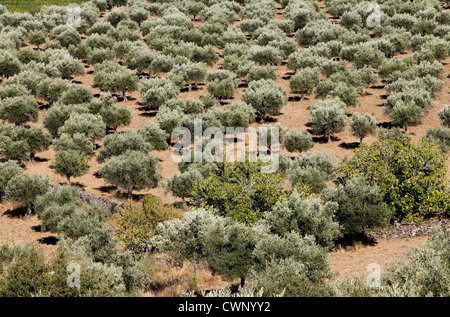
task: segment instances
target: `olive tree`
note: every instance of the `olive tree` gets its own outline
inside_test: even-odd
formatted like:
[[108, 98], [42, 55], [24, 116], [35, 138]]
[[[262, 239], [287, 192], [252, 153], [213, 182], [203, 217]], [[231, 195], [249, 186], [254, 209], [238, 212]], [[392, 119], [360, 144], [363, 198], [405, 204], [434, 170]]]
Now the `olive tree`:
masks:
[[[278, 75], [276, 71], [276, 68], [271, 66], [259, 66], [259, 67], [252, 65], [252, 67], [248, 69], [247, 80], [248, 83], [262, 79], [268, 79], [276, 81], [275, 80], [277, 79]], [[240, 73], [240, 69], [236, 69], [236, 73]], [[242, 60], [238, 59], [236, 60], [240, 61]]]
[[429, 128], [426, 133], [426, 138], [433, 140], [442, 152], [445, 153], [449, 151], [450, 147], [450, 130], [449, 128], [441, 127], [438, 127], [434, 128]]
[[89, 168], [88, 164], [89, 156], [82, 152], [73, 149], [69, 149], [57, 153], [55, 157], [54, 166], [56, 173], [65, 176], [67, 180], [67, 184], [70, 185], [71, 183], [71, 177], [77, 177], [85, 175], [88, 172]]
[[384, 195], [380, 189], [376, 184], [370, 185], [364, 177], [355, 177], [346, 181], [346, 184], [340, 184], [335, 188], [326, 190], [321, 194], [325, 201], [337, 203], [338, 207], [335, 214], [335, 218], [339, 223], [342, 229], [343, 234], [354, 238], [358, 235], [364, 234], [364, 230], [382, 227], [389, 224], [390, 214], [388, 206], [384, 201]]
[[442, 109], [438, 112], [438, 116], [441, 124], [446, 127], [449, 128], [450, 126], [450, 105], [444, 105]]
[[242, 100], [251, 106], [264, 117], [270, 115], [275, 115], [279, 114], [280, 109], [286, 104], [288, 100], [286, 95], [286, 91], [283, 87], [275, 85], [275, 81], [262, 79], [260, 80], [251, 82], [249, 85], [249, 88], [242, 93]]
[[416, 124], [420, 122], [423, 115], [422, 109], [414, 103], [408, 102], [399, 101], [393, 108], [390, 114], [391, 119], [393, 124], [404, 128], [406, 133], [409, 126]]
[[126, 190], [128, 194], [128, 198], [131, 199], [134, 190], [140, 190], [146, 188], [153, 188], [157, 186], [160, 178], [159, 170], [159, 162], [157, 157], [138, 151], [126, 151], [125, 153], [110, 158], [100, 165], [98, 173], [110, 183]]
[[3, 49], [0, 53], [0, 74], [1, 78], [7, 78], [16, 74], [20, 72], [21, 68], [21, 64], [18, 58], [12, 53], [8, 51], [4, 50]]
[[27, 211], [25, 216], [27, 219], [31, 215], [33, 204], [36, 198], [37, 197], [46, 193], [49, 189], [49, 178], [43, 178], [41, 174], [18, 174], [11, 179], [10, 179], [5, 189], [5, 192], [3, 198], [6, 201], [11, 201], [21, 203], [26, 207]]
[[180, 92], [178, 87], [170, 80], [165, 78], [151, 78], [149, 79], [143, 79], [141, 82], [141, 94], [144, 102], [147, 107], [152, 110], [154, 109], [157, 110], [170, 99], [178, 97]]
[[158, 150], [164, 150], [168, 148], [167, 137], [168, 139], [167, 133], [163, 130], [160, 127], [158, 123], [154, 121], [150, 121], [145, 125], [144, 129], [138, 131], [143, 135], [143, 136], [147, 143], [149, 143], [153, 149]]
[[290, 87], [293, 92], [301, 92], [301, 100], [303, 100], [305, 93], [311, 93], [319, 82], [319, 76], [320, 70], [317, 68], [305, 68], [300, 70], [297, 70], [296, 74], [291, 78], [290, 83]]
[[377, 129], [376, 120], [371, 114], [359, 115], [359, 113], [355, 112], [350, 123], [350, 127], [351, 129], [352, 135], [359, 138], [360, 144], [362, 144], [363, 138], [370, 134], [375, 134]]
[[44, 31], [40, 30], [32, 30], [27, 33], [28, 42], [33, 45], [35, 45], [39, 50], [40, 48], [40, 46], [46, 42], [46, 35]]
[[7, 98], [0, 101], [0, 118], [8, 121], [17, 125], [22, 125], [30, 121], [37, 122], [39, 114], [38, 104], [36, 100], [31, 96], [22, 96], [20, 97]]
[[346, 127], [347, 123], [347, 118], [346, 113], [344, 109], [338, 105], [334, 104], [335, 105], [314, 105], [311, 110], [311, 121], [313, 128], [314, 132], [318, 134], [322, 134], [326, 136], [329, 142], [331, 142], [331, 135], [338, 132], [342, 131]]
[[98, 87], [109, 92], [122, 92], [123, 101], [127, 101], [126, 92], [133, 92], [138, 90], [138, 79], [135, 73], [127, 68], [123, 67], [114, 61], [106, 61], [101, 64], [96, 65], [94, 73], [94, 87]]
[[167, 78], [171, 80], [179, 86], [183, 86], [188, 83], [188, 91], [192, 91], [192, 85], [197, 83], [197, 82], [201, 81], [206, 78], [207, 73], [207, 69], [206, 64], [202, 63], [190, 63], [186, 64], [177, 64], [172, 68], [170, 72], [167, 73]]
[[36, 153], [44, 151], [48, 149], [51, 143], [52, 138], [51, 135], [40, 126], [31, 126], [29, 127], [19, 127], [15, 128], [13, 134], [14, 134], [13, 139], [25, 141], [27, 143], [28, 147], [30, 161], [33, 162], [35, 157]]
[[77, 133], [82, 133], [93, 142], [100, 139], [104, 136], [106, 127], [101, 117], [101, 116], [88, 113], [72, 113], [65, 123], [59, 130], [60, 134], [66, 133], [72, 136]]
[[56, 151], [61, 152], [65, 151], [72, 150], [79, 152], [88, 156], [91, 156], [93, 152], [95, 146], [89, 138], [85, 134], [81, 133], [76, 133], [72, 135], [64, 133], [58, 138], [53, 140], [52, 145], [56, 150]]
[[68, 90], [71, 84], [68, 80], [64, 80], [59, 78], [47, 78], [41, 81], [40, 81], [37, 87], [36, 95], [37, 97], [46, 101], [51, 105], [57, 101], [61, 96], [64, 92]]
[[156, 235], [152, 241], [158, 250], [167, 254], [171, 257], [176, 264], [181, 266], [184, 261], [188, 261], [193, 267], [197, 275], [201, 266], [205, 261], [205, 233], [204, 229], [211, 225], [217, 217], [211, 212], [201, 209], [185, 215], [182, 220], [178, 219], [170, 220], [159, 224], [156, 229]]
[[271, 46], [267, 46], [253, 45], [248, 52], [248, 58], [253, 61], [258, 63], [261, 65], [276, 65], [280, 63], [282, 59], [282, 54], [280, 50], [276, 48]]
[[220, 70], [216, 71], [212, 71], [207, 74], [207, 79], [209, 82], [207, 87], [208, 93], [212, 94], [218, 100], [219, 104], [222, 99], [228, 99], [232, 98], [234, 94], [237, 89], [237, 87], [234, 75], [228, 70]]
[[253, 252], [258, 241], [258, 235], [256, 230], [230, 218], [220, 217], [205, 228], [205, 250], [207, 265], [215, 274], [219, 274], [224, 280], [233, 281], [240, 278], [240, 286], [244, 287], [250, 270], [254, 264]]
[[311, 134], [305, 130], [301, 132], [295, 129], [287, 132], [284, 138], [283, 144], [284, 148], [290, 152], [301, 152], [310, 150], [314, 145], [314, 143]]
[[102, 107], [99, 113], [102, 117], [102, 118], [105, 123], [107, 129], [113, 129], [115, 133], [118, 127], [131, 124], [132, 114], [130, 109], [126, 107], [119, 107], [115, 105], [107, 105]]
[[334, 220], [334, 215], [338, 207], [338, 203], [332, 202], [322, 203], [320, 199], [315, 197], [303, 198], [299, 192], [295, 190], [289, 197], [277, 203], [270, 212], [267, 213], [266, 221], [272, 232], [282, 236], [289, 232], [295, 232], [303, 236], [311, 235], [314, 236], [318, 244], [328, 248], [332, 248], [336, 239], [341, 235], [339, 224]]
[[193, 171], [188, 171], [181, 174], [175, 174], [170, 178], [168, 179], [167, 184], [167, 188], [176, 196], [182, 199], [184, 205], [187, 205], [185, 197], [191, 197], [195, 183], [203, 179], [202, 174], [196, 170], [191, 170]]
[[20, 167], [17, 161], [11, 160], [7, 160], [4, 164], [0, 165], [0, 200], [1, 200], [5, 192], [5, 190], [9, 181], [15, 176], [23, 173], [23, 168]]
[[134, 130], [128, 130], [123, 133], [117, 133], [108, 135], [104, 138], [103, 146], [99, 151], [97, 158], [98, 162], [103, 162], [110, 158], [114, 156], [118, 156], [125, 153], [128, 150], [141, 152], [148, 153], [151, 148], [150, 144], [146, 142], [143, 136], [138, 132]]
[[56, 103], [49, 108], [46, 112], [44, 116], [44, 127], [50, 132], [53, 137], [60, 135], [59, 129], [60, 129], [73, 113], [89, 113], [89, 108], [85, 105], [67, 105]]
[[54, 68], [60, 73], [60, 77], [64, 79], [69, 79], [73, 75], [85, 75], [85, 70], [84, 65], [78, 60], [74, 58], [70, 55], [68, 51], [61, 49], [47, 49], [43, 55], [43, 60], [49, 68]]

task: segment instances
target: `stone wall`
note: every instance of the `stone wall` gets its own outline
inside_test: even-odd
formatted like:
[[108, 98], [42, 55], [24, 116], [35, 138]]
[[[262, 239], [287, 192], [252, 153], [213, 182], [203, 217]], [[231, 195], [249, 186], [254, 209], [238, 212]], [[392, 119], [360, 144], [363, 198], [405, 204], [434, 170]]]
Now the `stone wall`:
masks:
[[[103, 207], [107, 209], [112, 213], [113, 213], [119, 208], [120, 208], [124, 207], [124, 203], [110, 198], [106, 197], [99, 196], [82, 190], [79, 190], [79, 195], [83, 202], [92, 205]], [[60, 187], [63, 185], [51, 183], [51, 187], [56, 188]]]

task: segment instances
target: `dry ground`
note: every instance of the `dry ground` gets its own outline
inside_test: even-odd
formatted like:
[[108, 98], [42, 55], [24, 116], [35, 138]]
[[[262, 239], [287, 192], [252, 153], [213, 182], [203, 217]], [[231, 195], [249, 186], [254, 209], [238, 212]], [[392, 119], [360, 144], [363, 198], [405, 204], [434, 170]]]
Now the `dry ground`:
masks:
[[[340, 250], [329, 254], [332, 269], [346, 277], [366, 273], [367, 263], [377, 263], [382, 266], [387, 260], [402, 258], [412, 246], [422, 246], [427, 237], [417, 237], [415, 238], [377, 239], [378, 245], [362, 247], [352, 250]], [[39, 231], [40, 222], [35, 215], [26, 221], [15, 211], [15, 205], [0, 203], [0, 243], [17, 243], [40, 242], [47, 255], [56, 248], [54, 234]], [[279, 122], [282, 126], [292, 129], [304, 130], [309, 128], [310, 113], [308, 108], [314, 104], [315, 99], [313, 95], [308, 95], [303, 101], [298, 101], [300, 95], [291, 93], [289, 87], [289, 77], [293, 72], [282, 65], [277, 68], [279, 75], [276, 84], [284, 87], [288, 92], [289, 102], [282, 110], [280, 115], [273, 118], [273, 124]], [[439, 125], [437, 114], [444, 104], [450, 104], [450, 57], [443, 61], [445, 68], [444, 87], [439, 96], [435, 99], [428, 115], [423, 118], [422, 124], [409, 128], [410, 133], [415, 141], [423, 137], [429, 127], [435, 127]], [[317, 138], [313, 151], [320, 151], [335, 156], [339, 162], [347, 156], [352, 156], [354, 145], [358, 140], [350, 134], [350, 130], [348, 126], [344, 131], [334, 135], [332, 143], [324, 143], [321, 138]], [[72, 179], [78, 187], [98, 195], [112, 196], [123, 195], [102, 178], [96, 176], [98, 165], [94, 156], [89, 163], [90, 169], [87, 175]], [[389, 118], [382, 113], [385, 91], [379, 88], [367, 88], [364, 96], [360, 98], [361, 104], [350, 111], [351, 114], [355, 112], [373, 114], [379, 123], [389, 123]], [[61, 183], [65, 182], [65, 178], [56, 174], [52, 166], [55, 155], [53, 148], [38, 154], [35, 162], [26, 163], [26, 173], [40, 173], [48, 176], [52, 182]], [[142, 129], [148, 121], [153, 120], [155, 113], [147, 111], [142, 107], [140, 93], [136, 92], [128, 94], [128, 102], [119, 101], [119, 106], [126, 106], [132, 110], [133, 118], [131, 124], [125, 129]], [[161, 173], [165, 178], [178, 172], [177, 165], [173, 161], [169, 150], [153, 153], [159, 157], [162, 167]], [[136, 192], [139, 197], [147, 194], [161, 196], [165, 204], [173, 204], [181, 200], [167, 193], [161, 186], [155, 189]], [[73, 80], [89, 86], [93, 83], [92, 65], [86, 65], [86, 74], [82, 76], [76, 76]], [[191, 98], [196, 99], [206, 92], [206, 85], [198, 85], [194, 91], [180, 93], [183, 99]], [[221, 280], [206, 274], [199, 282], [208, 284], [221, 285]], [[229, 102], [240, 101], [241, 92], [246, 88], [239, 88], [233, 99], [224, 101]], [[35, 124], [41, 124], [46, 110], [40, 110], [40, 120]], [[370, 143], [377, 139], [373, 136], [369, 136], [363, 142]], [[212, 69], [219, 69], [221, 65], [221, 58]], [[100, 93], [99, 89], [93, 88], [94, 94]], [[282, 18], [281, 14], [277, 14], [276, 18]], [[381, 81], [373, 86], [382, 85]]]

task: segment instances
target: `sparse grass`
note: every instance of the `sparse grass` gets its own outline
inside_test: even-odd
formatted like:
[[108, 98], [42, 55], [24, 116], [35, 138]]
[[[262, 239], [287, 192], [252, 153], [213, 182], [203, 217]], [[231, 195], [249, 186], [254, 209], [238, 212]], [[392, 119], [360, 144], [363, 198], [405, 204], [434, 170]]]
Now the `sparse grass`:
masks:
[[146, 280], [143, 291], [144, 291], [144, 296], [157, 297], [176, 297], [180, 296], [183, 290], [192, 290], [198, 293], [202, 291], [214, 289], [220, 289], [232, 286], [234, 284], [222, 280], [220, 276], [211, 274], [211, 271], [202, 268], [196, 277], [192, 265], [188, 263], [184, 263], [183, 267], [178, 267], [168, 264], [166, 265], [158, 262], [155, 257], [162, 254], [155, 254], [140, 260], [140, 267], [146, 276]]
[[39, 12], [40, 8], [45, 5], [49, 6], [54, 5], [62, 6], [66, 6], [73, 3], [81, 3], [85, 0], [0, 0], [0, 4], [6, 6], [9, 11], [14, 12], [27, 12], [34, 13]]

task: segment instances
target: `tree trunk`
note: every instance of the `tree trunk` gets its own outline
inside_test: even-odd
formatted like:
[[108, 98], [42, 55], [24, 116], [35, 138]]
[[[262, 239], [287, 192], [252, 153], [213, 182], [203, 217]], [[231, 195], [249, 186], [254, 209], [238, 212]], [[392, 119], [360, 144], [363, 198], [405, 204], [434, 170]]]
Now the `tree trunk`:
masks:
[[189, 88], [188, 89], [190, 93], [192, 90], [192, 82], [189, 82], [189, 87], [188, 85]]
[[192, 263], [192, 264], [194, 268], [195, 273], [198, 277], [198, 275], [200, 268], [199, 264], [195, 262], [196, 263]]
[[66, 183], [69, 187], [71, 185], [71, 181], [70, 180], [71, 176], [67, 176]]
[[187, 207], [187, 203], [185, 197], [182, 197], [183, 206], [186, 207]]
[[304, 92], [301, 93], [301, 97], [300, 101], [302, 101], [304, 98]]
[[360, 142], [358, 143], [362, 144], [363, 140], [363, 137], [360, 137]]
[[328, 143], [332, 142], [331, 141], [331, 134], [328, 134]]
[[405, 124], [404, 128], [406, 134], [407, 131], [407, 126]]
[[132, 198], [132, 189], [129, 189], [127, 195], [128, 200], [131, 200]]
[[240, 287], [241, 285], [242, 289], [245, 285], [245, 277], [241, 277]]
[[26, 216], [25, 214], [25, 219], [29, 219], [30, 216], [32, 211], [31, 207], [28, 206], [27, 209]]
[[124, 102], [128, 101], [128, 100], [126, 96], [126, 92], [124, 90], [123, 93], [123, 101], [126, 101]]

